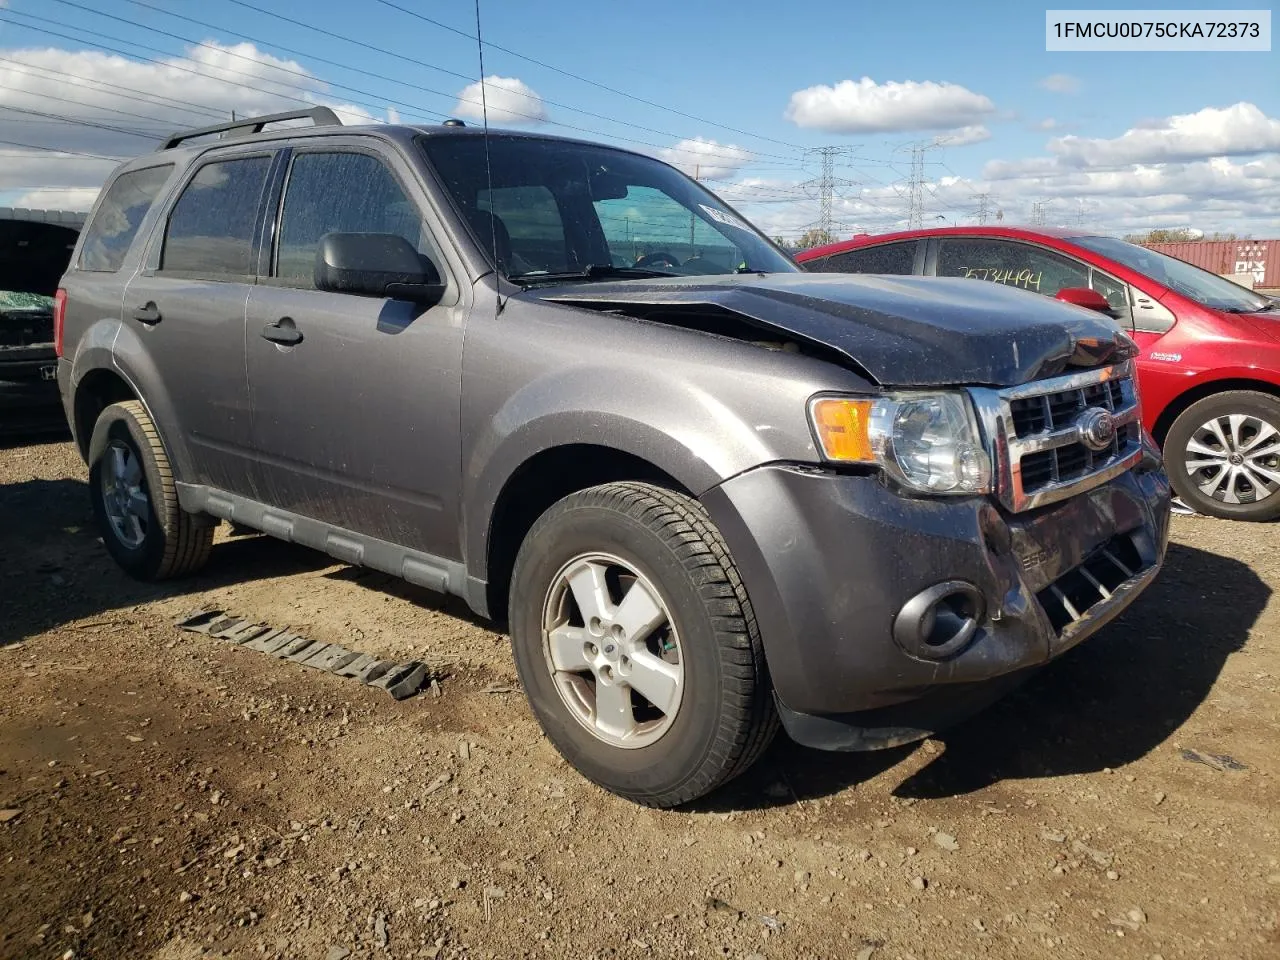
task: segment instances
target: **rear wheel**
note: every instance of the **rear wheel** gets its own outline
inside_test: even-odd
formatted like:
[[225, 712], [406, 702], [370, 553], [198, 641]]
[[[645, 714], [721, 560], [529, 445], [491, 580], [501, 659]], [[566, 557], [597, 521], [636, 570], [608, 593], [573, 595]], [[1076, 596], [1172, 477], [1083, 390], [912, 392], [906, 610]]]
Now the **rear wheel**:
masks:
[[97, 418], [91, 442], [90, 483], [93, 508], [108, 552], [130, 574], [142, 580], [161, 580], [193, 573], [205, 564], [210, 554], [214, 530], [212, 523], [181, 510], [170, 464], [154, 424], [139, 401], [124, 401], [107, 406]]
[[1280, 399], [1255, 391], [1229, 391], [1197, 401], [1177, 418], [1164, 441], [1164, 454], [1171, 482], [1178, 496], [1196, 512], [1227, 519], [1265, 521], [1280, 517]]
[[534, 713], [558, 750], [578, 771], [610, 791], [646, 805], [664, 807], [686, 803], [710, 791], [748, 767], [768, 745], [777, 727], [758, 630], [739, 575], [717, 530], [695, 500], [645, 483], [612, 483], [576, 493], [557, 503], [535, 524], [518, 554], [511, 589], [511, 628], [515, 661]]

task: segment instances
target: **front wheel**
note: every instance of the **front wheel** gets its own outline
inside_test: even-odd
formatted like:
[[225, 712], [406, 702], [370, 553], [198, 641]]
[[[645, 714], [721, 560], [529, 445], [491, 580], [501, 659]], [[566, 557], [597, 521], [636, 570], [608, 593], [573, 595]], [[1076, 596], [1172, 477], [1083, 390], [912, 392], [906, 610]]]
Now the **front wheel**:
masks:
[[1257, 391], [1227, 391], [1195, 402], [1175, 420], [1165, 439], [1163, 449], [1170, 481], [1179, 497], [1196, 512], [1226, 519], [1265, 521], [1280, 517], [1280, 399]]
[[538, 520], [519, 551], [511, 586], [510, 615], [515, 662], [534, 713], [553, 744], [577, 770], [606, 789], [648, 806], [673, 807], [704, 795], [748, 767], [768, 745], [777, 727], [760, 640], [746, 591], [721, 536], [695, 499], [641, 483], [612, 483], [576, 493], [555, 504]]

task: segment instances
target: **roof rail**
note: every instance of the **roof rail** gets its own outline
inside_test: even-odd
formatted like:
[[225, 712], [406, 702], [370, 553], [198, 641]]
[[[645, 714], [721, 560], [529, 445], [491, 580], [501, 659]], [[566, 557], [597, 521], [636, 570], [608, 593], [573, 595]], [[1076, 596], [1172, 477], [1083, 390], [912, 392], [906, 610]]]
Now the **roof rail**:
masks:
[[189, 130], [171, 135], [157, 148], [157, 152], [170, 149], [189, 139], [220, 133], [229, 137], [246, 136], [261, 132], [267, 124], [298, 119], [312, 119], [314, 126], [341, 125], [341, 121], [332, 109], [324, 106], [318, 106], [311, 109], [285, 112], [236, 120], [227, 123]]

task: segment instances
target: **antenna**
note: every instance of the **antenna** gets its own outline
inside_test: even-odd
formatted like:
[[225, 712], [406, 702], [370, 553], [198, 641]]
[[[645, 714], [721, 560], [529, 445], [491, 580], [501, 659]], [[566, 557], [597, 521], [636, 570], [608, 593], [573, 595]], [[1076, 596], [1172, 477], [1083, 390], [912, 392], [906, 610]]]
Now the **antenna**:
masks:
[[[491, 208], [493, 200], [493, 184], [487, 111], [486, 80], [483, 51], [484, 47], [481, 30], [481, 15], [480, 0], [475, 0], [476, 31], [479, 65], [484, 147], [487, 182]], [[497, 215], [490, 208], [491, 246], [492, 256], [495, 269], [495, 320], [502, 311], [503, 303], [501, 292], [501, 269], [498, 257], [497, 228]]]

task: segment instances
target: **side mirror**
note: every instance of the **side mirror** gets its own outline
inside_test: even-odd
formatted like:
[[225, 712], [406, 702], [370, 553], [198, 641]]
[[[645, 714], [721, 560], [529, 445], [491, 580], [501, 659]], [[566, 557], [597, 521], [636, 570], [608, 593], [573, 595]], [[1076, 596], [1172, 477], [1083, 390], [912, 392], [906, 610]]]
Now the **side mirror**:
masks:
[[1096, 291], [1088, 288], [1063, 288], [1056, 293], [1055, 299], [1106, 314], [1114, 318], [1115, 314], [1106, 298]]
[[426, 305], [438, 302], [444, 294], [445, 287], [438, 270], [431, 260], [418, 252], [405, 238], [395, 234], [369, 233], [330, 233], [322, 236], [316, 252], [313, 278], [316, 289], [330, 292], [406, 300]]

